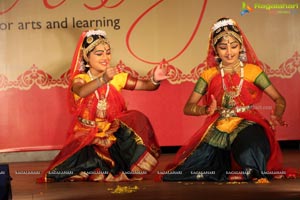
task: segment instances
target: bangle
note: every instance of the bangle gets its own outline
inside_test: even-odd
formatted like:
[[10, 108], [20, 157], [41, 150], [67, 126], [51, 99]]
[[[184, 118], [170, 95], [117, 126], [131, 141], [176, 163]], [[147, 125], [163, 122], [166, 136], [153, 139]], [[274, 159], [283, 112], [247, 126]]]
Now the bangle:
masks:
[[202, 106], [198, 106], [198, 108], [197, 112], [201, 115], [207, 115], [209, 113], [208, 110], [208, 106], [204, 105]]
[[276, 103], [275, 106], [283, 107], [287, 106], [285, 104], [281, 103]]
[[191, 109], [190, 107], [191, 112], [195, 115], [207, 115], [208, 113], [208, 108], [205, 104], [205, 106], [192, 105]]
[[205, 113], [205, 115], [208, 115], [209, 113], [209, 108], [206, 104], [204, 107]]
[[160, 82], [158, 82], [154, 80], [154, 76], [151, 76], [150, 81], [151, 79], [152, 84], [158, 86], [156, 85], [160, 85]]
[[199, 114], [197, 112], [197, 107], [199, 106], [195, 105], [192, 105], [190, 108], [191, 113], [195, 114]]

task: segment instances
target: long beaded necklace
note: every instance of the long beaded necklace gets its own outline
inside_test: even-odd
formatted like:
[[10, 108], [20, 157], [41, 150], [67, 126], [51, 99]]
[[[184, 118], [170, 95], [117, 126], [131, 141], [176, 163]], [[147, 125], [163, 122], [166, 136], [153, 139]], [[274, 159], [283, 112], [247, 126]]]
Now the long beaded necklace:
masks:
[[224, 68], [221, 61], [220, 65], [219, 63], [220, 73], [221, 71], [222, 84], [224, 92], [224, 96], [227, 101], [228, 106], [232, 108], [232, 107], [236, 106], [236, 103], [234, 99], [240, 95], [241, 89], [243, 85], [244, 79], [244, 66], [242, 62], [240, 61], [238, 66], [240, 66], [240, 71], [241, 69], [240, 76], [240, 81], [238, 85], [230, 88], [232, 89], [230, 90], [228, 89], [225, 82], [224, 78], [225, 74], [224, 72]]
[[[107, 85], [106, 92], [104, 98], [100, 98], [100, 96], [98, 90], [94, 90], [96, 91], [94, 92], [98, 101], [97, 106], [97, 116], [101, 118], [105, 118], [106, 117], [107, 103], [107, 99], [109, 92], [110, 88], [109, 83], [105, 84]], [[91, 80], [95, 80], [94, 79], [90, 71], [90, 70], [87, 72]]]

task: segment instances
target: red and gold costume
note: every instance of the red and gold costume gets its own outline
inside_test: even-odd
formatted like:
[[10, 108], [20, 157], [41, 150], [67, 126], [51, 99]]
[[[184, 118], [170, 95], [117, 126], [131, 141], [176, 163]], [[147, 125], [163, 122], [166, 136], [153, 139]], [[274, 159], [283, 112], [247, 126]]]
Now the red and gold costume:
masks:
[[[70, 99], [73, 115], [73, 119], [66, 142], [60, 152], [51, 163], [49, 167], [43, 172], [42, 177], [38, 179], [38, 182], [67, 181], [85, 180], [96, 181], [117, 181], [138, 180], [142, 179], [144, 175], [152, 171], [157, 165], [157, 159], [160, 153], [158, 144], [155, 137], [153, 129], [149, 120], [143, 113], [135, 110], [127, 110], [125, 102], [121, 94], [121, 89], [134, 89], [135, 78], [127, 73], [123, 72], [114, 76], [112, 80], [98, 88], [97, 91], [92, 93], [83, 99], [70, 91]], [[70, 71], [71, 75], [70, 88], [74, 81], [80, 81], [86, 83], [92, 81], [91, 77], [85, 71], [80, 71], [80, 67], [82, 58], [81, 44], [87, 32], [84, 32], [79, 41], [73, 60], [72, 67]], [[101, 115], [101, 112], [98, 107], [99, 100], [104, 94], [107, 106], [105, 116]]]
[[[267, 120], [261, 115], [256, 107], [261, 100], [264, 89], [272, 84], [260, 66], [261, 64], [246, 37], [234, 20], [224, 18], [216, 23], [213, 27], [210, 36], [208, 54], [206, 59], [207, 67], [200, 76], [197, 83], [194, 88], [194, 92], [203, 95], [203, 105], [210, 105], [212, 101], [211, 95], [216, 99], [217, 105], [217, 110], [211, 115], [207, 117], [204, 123], [200, 128], [178, 151], [172, 163], [167, 166], [165, 170], [166, 174], [159, 174], [158, 179], [165, 181], [227, 181], [231, 179], [235, 173], [241, 173], [242, 179], [247, 181], [253, 177], [261, 179], [293, 175], [294, 172], [283, 168], [281, 151], [278, 142], [276, 141], [275, 134]], [[244, 51], [247, 60], [243, 62], [240, 61], [240, 72], [224, 73], [221, 65], [217, 59], [215, 46], [222, 37], [228, 37], [228, 35], [236, 39], [240, 44]]]

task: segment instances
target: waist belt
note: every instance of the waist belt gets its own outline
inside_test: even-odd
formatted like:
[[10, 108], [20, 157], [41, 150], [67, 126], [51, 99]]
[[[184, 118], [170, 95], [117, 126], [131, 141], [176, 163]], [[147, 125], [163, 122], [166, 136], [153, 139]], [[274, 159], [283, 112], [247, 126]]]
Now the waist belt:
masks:
[[238, 112], [239, 113], [244, 112], [252, 109], [252, 105], [247, 105], [249, 106], [237, 106], [233, 108], [227, 108], [221, 107], [219, 110], [220, 115], [223, 117], [236, 117]]
[[96, 121], [86, 119], [79, 117], [78, 118], [79, 122], [86, 126], [93, 127], [97, 126], [96, 125]]

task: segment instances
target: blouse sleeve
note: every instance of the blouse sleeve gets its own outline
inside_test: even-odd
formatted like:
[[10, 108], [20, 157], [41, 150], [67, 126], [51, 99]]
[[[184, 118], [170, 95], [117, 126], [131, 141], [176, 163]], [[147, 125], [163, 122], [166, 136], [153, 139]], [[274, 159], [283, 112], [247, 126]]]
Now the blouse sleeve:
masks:
[[203, 71], [194, 88], [194, 92], [204, 95], [207, 91], [208, 84], [209, 84], [212, 79], [218, 72], [217, 68], [215, 67], [211, 68], [210, 68], [204, 71]]
[[114, 76], [114, 78], [109, 82], [113, 85], [114, 85], [115, 88], [119, 91], [124, 88], [128, 77], [128, 73], [127, 73], [124, 72], [120, 73]]
[[257, 77], [254, 82], [255, 86], [256, 85], [263, 90], [272, 84], [271, 83], [271, 82], [266, 74], [262, 71]]
[[204, 95], [206, 92], [207, 86], [208, 86], [207, 82], [202, 78], [204, 77], [200, 77], [197, 82], [194, 88], [194, 92]]
[[247, 64], [245, 67], [245, 77], [249, 82], [253, 82], [256, 86], [263, 90], [269, 86], [270, 84], [271, 86], [271, 82], [268, 77], [266, 73], [259, 67], [255, 65], [251, 64]]

